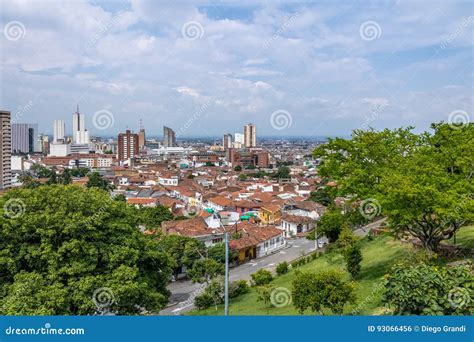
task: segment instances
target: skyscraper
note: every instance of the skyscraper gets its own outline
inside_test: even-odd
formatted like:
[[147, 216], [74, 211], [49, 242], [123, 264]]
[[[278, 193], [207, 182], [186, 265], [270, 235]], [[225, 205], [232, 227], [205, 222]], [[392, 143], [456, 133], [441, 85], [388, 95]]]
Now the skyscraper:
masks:
[[0, 189], [5, 189], [11, 187], [11, 122], [11, 113], [8, 111], [0, 111]]
[[256, 127], [254, 124], [250, 123], [244, 126], [244, 139], [245, 147], [249, 148], [252, 147], [256, 147]]
[[176, 140], [175, 133], [171, 128], [164, 126], [163, 127], [163, 143], [162, 141], [163, 147], [176, 147]]
[[85, 125], [85, 118], [84, 114], [80, 114], [79, 111], [79, 106], [77, 106], [77, 110], [73, 115], [73, 143], [76, 144], [89, 144], [90, 141], [89, 136], [89, 132], [86, 130]]
[[54, 128], [53, 143], [64, 143], [65, 141], [65, 121], [63, 120], [55, 120], [54, 123]]
[[145, 147], [146, 143], [146, 139], [145, 130], [142, 123], [142, 119], [140, 119], [140, 125], [139, 123], [140, 129], [138, 135], [138, 143], [139, 149], [141, 149]]
[[18, 123], [12, 123], [11, 126], [11, 144], [13, 153], [28, 153], [41, 152], [40, 148], [38, 132], [38, 124]]
[[224, 134], [223, 139], [223, 145], [224, 149], [227, 149], [232, 147], [232, 135], [230, 134]]
[[125, 131], [127, 132], [118, 134], [118, 157], [119, 161], [125, 161], [134, 157], [138, 154], [139, 150], [138, 146], [138, 142], [139, 138], [137, 134], [132, 133], [129, 129]]

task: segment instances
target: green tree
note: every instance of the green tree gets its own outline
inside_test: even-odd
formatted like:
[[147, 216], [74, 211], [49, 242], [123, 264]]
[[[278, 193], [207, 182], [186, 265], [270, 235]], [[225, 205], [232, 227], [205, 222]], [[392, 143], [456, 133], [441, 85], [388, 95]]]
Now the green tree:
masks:
[[335, 242], [338, 238], [342, 228], [345, 224], [345, 219], [340, 209], [333, 209], [325, 212], [322, 216], [318, 224], [317, 228], [319, 236], [325, 235], [329, 240], [331, 242]]
[[125, 195], [123, 194], [118, 194], [116, 195], [112, 198], [116, 201], [126, 202], [127, 200]]
[[334, 199], [334, 195], [329, 187], [321, 187], [316, 190], [311, 192], [310, 195], [309, 200], [319, 203], [325, 206], [329, 206], [333, 204]]
[[141, 207], [139, 210], [139, 215], [141, 219], [141, 223], [148, 227], [157, 227], [161, 226], [161, 223], [165, 221], [169, 221], [173, 219], [173, 215], [167, 207], [160, 205], [153, 207]]
[[88, 181], [85, 185], [89, 188], [95, 187], [103, 190], [108, 191], [113, 189], [113, 185], [111, 184], [105, 179], [97, 172], [93, 172], [88, 175]]
[[252, 280], [252, 284], [255, 286], [260, 286], [269, 284], [272, 281], [273, 277], [270, 271], [263, 269], [261, 269], [251, 275]]
[[56, 169], [53, 167], [50, 174], [47, 184], [49, 185], [53, 184], [57, 184], [58, 182], [57, 178]]
[[63, 172], [62, 177], [62, 184], [67, 185], [72, 183], [71, 170], [66, 168]]
[[193, 282], [198, 283], [205, 283], [209, 284], [211, 280], [215, 278], [220, 275], [224, 275], [224, 265], [212, 259], [205, 258], [198, 260], [193, 264], [192, 268], [188, 270], [187, 275]]
[[205, 250], [204, 243], [196, 239], [189, 237], [177, 235], [164, 235], [159, 239], [158, 244], [159, 248], [172, 258], [170, 259], [174, 260], [173, 271], [174, 276], [177, 277], [183, 269], [183, 267], [191, 268], [195, 262], [201, 258]]
[[394, 309], [396, 314], [409, 315], [471, 315], [474, 311], [474, 281], [470, 265], [451, 267], [426, 265], [428, 264], [420, 263], [414, 265], [403, 263], [395, 266], [385, 277], [385, 292], [382, 298], [382, 302], [386, 305]]
[[285, 179], [286, 178], [290, 178], [290, 173], [291, 171], [289, 167], [287, 166], [280, 166], [278, 169], [277, 174], [276, 172], [276, 177], [279, 178]]
[[289, 270], [289, 266], [287, 262], [285, 260], [277, 265], [276, 270], [277, 274], [280, 275], [286, 274]]
[[242, 171], [242, 166], [238, 165], [234, 167], [234, 171], [238, 172]]
[[317, 273], [301, 272], [297, 271], [292, 284], [293, 286], [292, 297], [294, 305], [301, 315], [308, 309], [315, 313], [324, 314], [324, 307], [330, 310], [335, 314], [342, 314], [344, 307], [347, 303], [354, 303], [356, 298], [354, 293], [355, 289], [354, 283], [344, 281], [344, 276], [341, 272], [331, 270], [327, 271], [321, 271]]
[[425, 248], [430, 251], [436, 252], [441, 241], [449, 239], [464, 225], [474, 221], [474, 173], [472, 167], [474, 163], [474, 125], [469, 125], [462, 129], [457, 130], [448, 125], [433, 124], [434, 134], [424, 134], [423, 143], [410, 157], [403, 160], [395, 170], [387, 170], [383, 176], [383, 181], [378, 185], [380, 203], [389, 220], [389, 226], [397, 237], [409, 234], [419, 239]]
[[271, 301], [272, 290], [273, 292], [275, 288], [273, 285], [266, 284], [264, 285], [257, 286], [256, 290], [257, 294], [257, 301], [259, 302], [263, 302], [265, 307], [268, 310], [272, 306]]
[[[166, 305], [169, 293], [166, 287], [171, 274], [171, 261], [165, 253], [159, 251], [157, 242], [140, 232], [137, 220], [129, 206], [122, 202], [113, 201], [106, 193], [94, 188], [88, 189], [72, 185], [52, 185], [31, 189], [17, 189], [9, 191], [0, 201], [0, 315], [90, 315], [98, 312], [97, 292], [104, 290], [112, 296], [106, 307], [113, 313], [130, 315], [139, 314], [142, 309], [157, 312]], [[19, 204], [19, 209], [14, 216], [5, 212], [9, 207], [4, 205], [10, 199]]]
[[361, 268], [362, 254], [360, 248], [357, 244], [354, 244], [347, 248], [347, 249], [344, 255], [344, 256], [346, 263], [347, 270], [351, 275], [354, 279], [355, 278], [359, 275]]
[[248, 178], [249, 177], [245, 174], [241, 174], [238, 176], [238, 180], [241, 181], [246, 181]]

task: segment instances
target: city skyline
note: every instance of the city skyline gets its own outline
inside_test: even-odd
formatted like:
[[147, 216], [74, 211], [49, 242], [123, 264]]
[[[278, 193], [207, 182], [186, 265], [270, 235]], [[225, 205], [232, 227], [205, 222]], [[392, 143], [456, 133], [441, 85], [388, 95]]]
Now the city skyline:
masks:
[[[285, 4], [199, 2], [195, 3], [131, 2], [100, 3], [78, 2], [62, 4], [54, 2], [24, 2], [20, 7], [7, 1], [2, 6], [2, 22], [5, 29], [0, 39], [5, 52], [2, 56], [1, 70], [4, 87], [1, 99], [2, 109], [12, 111], [12, 123], [39, 121], [39, 132], [53, 134], [50, 122], [58, 118], [66, 118], [78, 102], [86, 118], [86, 126], [91, 135], [110, 136], [127, 129], [138, 130], [140, 117], [151, 135], [159, 135], [162, 126], [174, 127], [177, 137], [220, 136], [230, 129], [250, 121], [259, 126], [259, 136], [348, 135], [352, 129], [371, 127], [378, 129], [414, 125], [417, 131], [427, 130], [431, 122], [450, 121], [452, 112], [466, 122], [472, 118], [472, 81], [470, 35], [474, 19], [465, 15], [469, 12], [469, 2], [412, 2], [404, 3], [389, 1], [370, 4], [293, 3]], [[93, 119], [104, 115], [108, 118], [105, 127]]]

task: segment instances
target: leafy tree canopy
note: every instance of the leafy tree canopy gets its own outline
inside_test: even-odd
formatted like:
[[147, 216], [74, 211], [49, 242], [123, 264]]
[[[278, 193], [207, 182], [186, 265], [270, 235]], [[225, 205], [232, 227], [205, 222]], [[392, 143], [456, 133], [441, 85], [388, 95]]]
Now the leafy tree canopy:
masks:
[[139, 314], [142, 310], [157, 311], [165, 306], [169, 294], [166, 286], [171, 274], [171, 262], [168, 256], [159, 250], [157, 242], [141, 233], [132, 207], [123, 202], [113, 200], [104, 192], [94, 188], [88, 189], [76, 186], [51, 185], [32, 189], [17, 189], [9, 191], [0, 201], [0, 314], [11, 315], [92, 315], [104, 308], [104, 292], [107, 310], [120, 314]]

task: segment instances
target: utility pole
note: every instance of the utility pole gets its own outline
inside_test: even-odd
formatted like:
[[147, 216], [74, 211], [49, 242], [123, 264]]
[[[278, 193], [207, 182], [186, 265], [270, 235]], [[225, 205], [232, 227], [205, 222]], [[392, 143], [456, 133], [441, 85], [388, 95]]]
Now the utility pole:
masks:
[[229, 312], [229, 244], [228, 233], [226, 230], [224, 234], [225, 238], [225, 316], [228, 316]]

